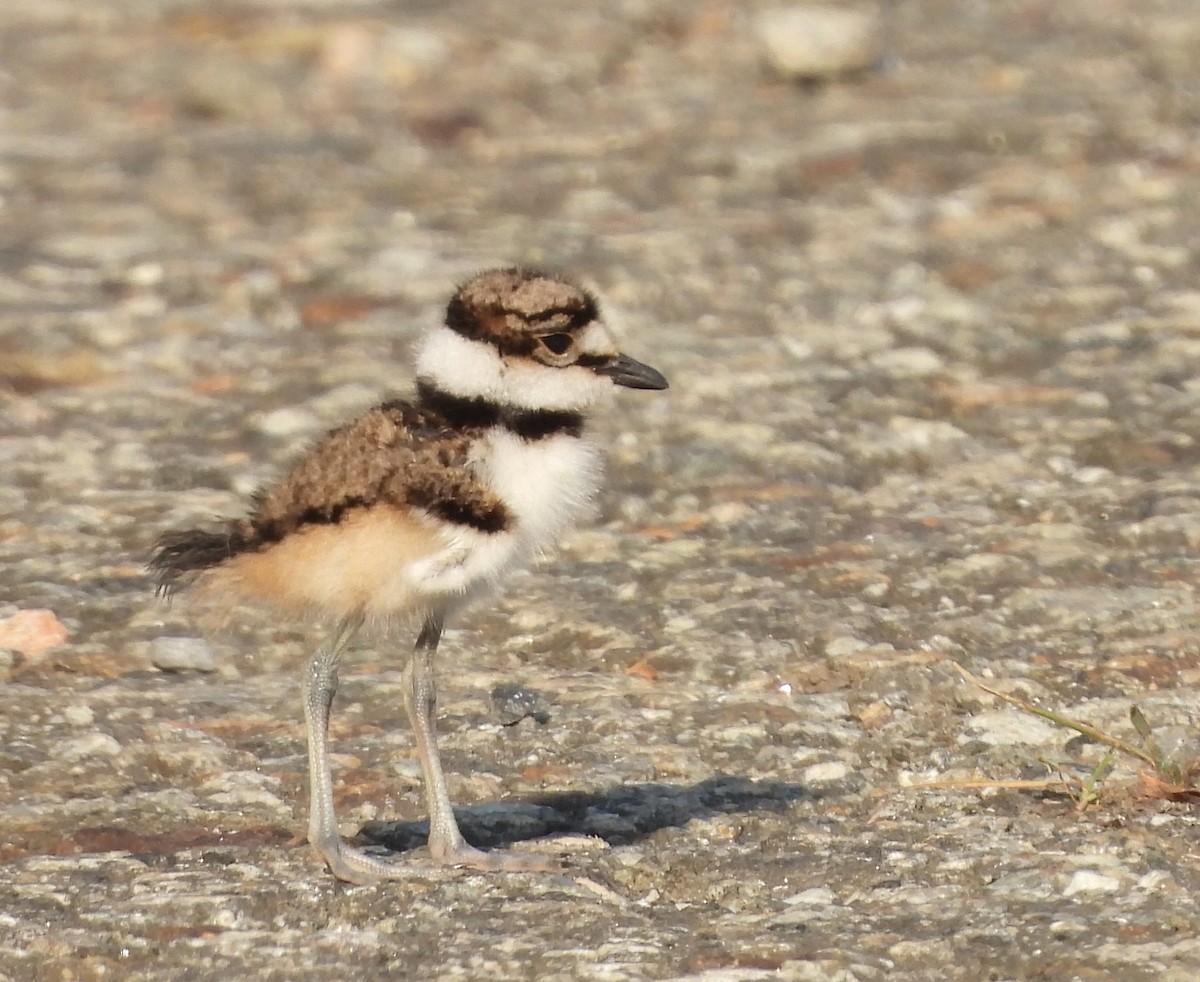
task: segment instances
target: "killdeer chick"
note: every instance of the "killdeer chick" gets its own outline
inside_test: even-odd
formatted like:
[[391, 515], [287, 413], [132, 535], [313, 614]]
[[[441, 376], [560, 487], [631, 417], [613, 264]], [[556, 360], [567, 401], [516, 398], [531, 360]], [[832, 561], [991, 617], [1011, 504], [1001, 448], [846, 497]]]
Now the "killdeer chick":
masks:
[[583, 436], [585, 418], [616, 386], [656, 390], [668, 387], [661, 373], [619, 352], [591, 294], [564, 280], [520, 268], [483, 272], [458, 289], [448, 305], [445, 323], [424, 337], [416, 361], [416, 400], [386, 402], [326, 436], [299, 459], [284, 478], [256, 495], [249, 518], [228, 521], [217, 530], [180, 530], [162, 536], [151, 561], [161, 595], [191, 585], [231, 599], [265, 599], [288, 611], [318, 611], [336, 625], [308, 662], [303, 691], [310, 775], [309, 841], [337, 878], [357, 884], [409, 875], [415, 867], [371, 857], [341, 840], [335, 816], [327, 731], [341, 656], [363, 622], [406, 618], [422, 626], [404, 676], [404, 699], [419, 754], [430, 821], [429, 852], [438, 863], [484, 870], [518, 871], [549, 868], [545, 860], [498, 851], [483, 852], [465, 843], [454, 815], [436, 744], [434, 658], [446, 618], [476, 596], [502, 583], [521, 563], [552, 543], [582, 516], [599, 483], [598, 450]]

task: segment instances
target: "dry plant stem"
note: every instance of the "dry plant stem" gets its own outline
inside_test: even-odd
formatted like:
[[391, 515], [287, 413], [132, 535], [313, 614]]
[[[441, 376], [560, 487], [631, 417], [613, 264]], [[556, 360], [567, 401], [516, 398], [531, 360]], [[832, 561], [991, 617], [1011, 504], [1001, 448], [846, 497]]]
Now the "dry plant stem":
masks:
[[1063, 789], [1066, 782], [1061, 779], [1016, 779], [1010, 780], [963, 779], [959, 780], [937, 780], [900, 786], [902, 790], [959, 789], [983, 790], [988, 789], [1015, 790], [1054, 790]]
[[1075, 731], [1095, 741], [1143, 761], [1157, 769], [1158, 763], [1152, 755], [1144, 750], [1108, 734], [1086, 723], [1057, 714], [1014, 696], [1007, 694], [987, 685], [958, 663], [952, 663], [964, 677], [982, 690], [1025, 711], [1058, 725]]

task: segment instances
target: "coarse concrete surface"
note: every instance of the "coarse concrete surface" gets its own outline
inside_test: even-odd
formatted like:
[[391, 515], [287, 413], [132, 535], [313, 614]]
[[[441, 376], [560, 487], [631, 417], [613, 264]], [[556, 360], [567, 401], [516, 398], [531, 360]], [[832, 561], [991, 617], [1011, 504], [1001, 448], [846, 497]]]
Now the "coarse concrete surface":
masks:
[[[610, 3], [310, 0], [5, 0], [0, 6], [0, 619], [47, 609], [70, 636], [54, 648], [12, 634], [0, 656], [0, 979], [15, 980], [659, 979], [664, 980], [1188, 980], [1200, 978], [1200, 814], [1197, 810], [1200, 630], [1195, 601], [1200, 541], [1200, 23], [1195, 0], [908, 0], [875, 7], [881, 56], [867, 69], [792, 82], [766, 64], [758, 3], [616, 0]], [[440, 874], [357, 888], [335, 883], [301, 840], [307, 814], [299, 671], [318, 629], [247, 608], [210, 613], [156, 603], [143, 561], [161, 530], [242, 512], [248, 495], [321, 431], [411, 384], [409, 354], [456, 284], [479, 268], [513, 262], [561, 269], [595, 287], [629, 351], [671, 378], [668, 393], [627, 393], [593, 429], [607, 448], [608, 480], [593, 524], [453, 626], [441, 649], [443, 751], [467, 835], [481, 844], [563, 853], [565, 876]], [[423, 845], [419, 777], [398, 693], [409, 631], [368, 635], [347, 664], [332, 731], [342, 828], [411, 862]], [[1162, 763], [1155, 767], [1021, 708], [1011, 698], [1092, 724]], [[1153, 729], [1154, 752], [1129, 721], [1135, 705]]]

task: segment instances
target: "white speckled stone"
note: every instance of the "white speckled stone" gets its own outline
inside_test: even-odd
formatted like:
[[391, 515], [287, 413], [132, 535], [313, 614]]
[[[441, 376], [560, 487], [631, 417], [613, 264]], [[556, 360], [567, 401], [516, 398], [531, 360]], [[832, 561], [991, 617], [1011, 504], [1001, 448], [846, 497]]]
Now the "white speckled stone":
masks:
[[159, 637], [151, 643], [151, 663], [161, 671], [172, 672], [192, 671], [203, 672], [215, 672], [217, 668], [215, 654], [211, 645], [204, 638], [184, 637]]
[[1071, 877], [1063, 892], [1068, 897], [1083, 893], [1093, 893], [1098, 892], [1111, 893], [1120, 889], [1121, 881], [1114, 876], [1087, 869], [1076, 871]]
[[755, 20], [754, 27], [768, 64], [782, 75], [797, 78], [819, 78], [867, 68], [878, 59], [882, 51], [880, 24], [877, 13], [871, 10], [812, 5], [797, 5], [763, 11]]
[[840, 761], [829, 761], [811, 765], [805, 768], [801, 773], [803, 784], [818, 784], [833, 783], [844, 779], [850, 772], [849, 766]]
[[65, 761], [77, 761], [97, 757], [114, 757], [120, 754], [122, 750], [121, 744], [112, 736], [104, 733], [93, 732], [60, 742], [56, 748], [56, 758]]

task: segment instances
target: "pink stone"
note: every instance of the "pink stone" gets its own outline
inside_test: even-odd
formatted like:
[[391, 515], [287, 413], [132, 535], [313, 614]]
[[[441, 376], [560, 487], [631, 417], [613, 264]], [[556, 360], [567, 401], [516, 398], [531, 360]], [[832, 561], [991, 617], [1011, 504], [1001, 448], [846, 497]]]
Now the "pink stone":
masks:
[[0, 619], [0, 648], [15, 650], [27, 658], [33, 658], [50, 649], [66, 642], [69, 637], [68, 632], [50, 609], [29, 609], [19, 611], [8, 618]]

